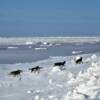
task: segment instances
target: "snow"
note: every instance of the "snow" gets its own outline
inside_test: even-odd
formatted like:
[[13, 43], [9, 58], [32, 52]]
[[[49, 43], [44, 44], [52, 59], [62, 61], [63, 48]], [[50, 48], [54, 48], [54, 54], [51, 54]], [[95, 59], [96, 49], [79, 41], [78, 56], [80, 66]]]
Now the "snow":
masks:
[[72, 51], [72, 54], [78, 54], [83, 53], [83, 51]]
[[0, 37], [0, 45], [22, 45], [27, 44], [25, 45], [30, 45], [38, 43], [42, 43], [44, 45], [52, 46], [52, 43], [58, 44], [63, 43], [77, 43], [75, 44], [80, 45], [84, 43], [91, 43], [100, 42], [100, 37]]
[[43, 42], [43, 44], [42, 42], [40, 46], [47, 46], [48, 47], [54, 45], [48, 42]]
[[17, 49], [18, 47], [9, 46], [8, 49]]
[[29, 41], [28, 42], [27, 40], [26, 45], [32, 45], [33, 43]]
[[47, 50], [47, 48], [33, 48], [36, 50]]
[[[78, 55], [73, 56], [59, 57], [55, 57], [44, 60], [39, 61], [30, 63], [9, 64], [0, 64], [0, 100], [100, 100], [100, 54], [98, 53], [94, 54], [89, 54], [79, 55], [81, 56], [83, 57], [83, 63], [77, 64], [76, 64], [74, 60]], [[20, 69], [23, 70], [23, 71], [20, 76], [15, 77], [8, 75], [8, 73], [16, 69]], [[38, 65], [41, 67], [43, 67], [39, 73], [31, 73], [28, 69], [36, 66]], [[63, 70], [61, 67], [55, 67], [52, 65], [56, 62], [60, 61], [64, 61], [65, 59], [66, 63]]]

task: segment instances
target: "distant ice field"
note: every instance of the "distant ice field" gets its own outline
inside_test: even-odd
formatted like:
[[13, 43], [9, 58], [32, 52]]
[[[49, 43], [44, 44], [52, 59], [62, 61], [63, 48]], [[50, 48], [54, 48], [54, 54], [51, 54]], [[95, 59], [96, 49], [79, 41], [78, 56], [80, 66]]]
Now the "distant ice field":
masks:
[[20, 45], [0, 45], [0, 64], [7, 64], [22, 63], [32, 62], [40, 60], [47, 59], [54, 56], [54, 57], [57, 56], [69, 56], [73, 55], [82, 54], [95, 53], [100, 52], [100, 42], [90, 43], [79, 43], [81, 42], [77, 43], [53, 43], [45, 42], [41, 43], [41, 42], [36, 44], [32, 44], [29, 42], [26, 43], [28, 44]]
[[96, 37], [0, 37], [0, 45], [16, 45], [31, 44], [35, 44], [40, 42], [44, 42], [57, 43], [89, 43], [100, 42], [100, 37], [98, 36]]

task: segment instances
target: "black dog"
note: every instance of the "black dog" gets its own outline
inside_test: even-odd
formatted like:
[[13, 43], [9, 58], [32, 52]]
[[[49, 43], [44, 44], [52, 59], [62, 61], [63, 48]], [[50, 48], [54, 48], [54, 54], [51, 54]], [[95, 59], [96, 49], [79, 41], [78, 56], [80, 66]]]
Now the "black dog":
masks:
[[81, 93], [82, 92], [77, 92], [77, 94], [81, 94], [82, 95], [86, 98], [88, 99], [89, 97], [89, 95]]
[[9, 75], [17, 76], [21, 74], [20, 73], [23, 71], [21, 70], [17, 70], [10, 72]]
[[64, 66], [66, 62], [67, 61], [62, 61], [64, 62], [58, 62], [54, 63], [54, 66]]
[[32, 71], [30, 72], [39, 72], [42, 68], [43, 67], [35, 66], [37, 67], [30, 68], [28, 69]]
[[76, 59], [75, 62], [77, 64], [82, 63], [82, 57], [80, 57]]

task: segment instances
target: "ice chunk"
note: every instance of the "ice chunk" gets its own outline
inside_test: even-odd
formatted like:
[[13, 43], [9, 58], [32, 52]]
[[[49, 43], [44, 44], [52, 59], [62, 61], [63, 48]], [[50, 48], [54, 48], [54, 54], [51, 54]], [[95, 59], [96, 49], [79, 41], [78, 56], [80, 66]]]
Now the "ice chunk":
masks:
[[52, 70], [52, 72], [60, 72], [61, 71], [59, 67], [53, 67]]
[[94, 54], [90, 57], [94, 60], [97, 59], [97, 58], [96, 54]]
[[54, 99], [56, 97], [53, 95], [49, 95], [49, 97], [48, 95], [49, 99]]
[[83, 51], [72, 51], [72, 54], [78, 54], [83, 53]]
[[39, 96], [37, 94], [35, 97], [35, 100], [39, 100]]
[[33, 48], [36, 50], [47, 50], [47, 48]]
[[33, 92], [32, 90], [28, 90], [27, 93], [29, 94]]
[[33, 43], [34, 42], [28, 41], [27, 40], [26, 45], [32, 45]]

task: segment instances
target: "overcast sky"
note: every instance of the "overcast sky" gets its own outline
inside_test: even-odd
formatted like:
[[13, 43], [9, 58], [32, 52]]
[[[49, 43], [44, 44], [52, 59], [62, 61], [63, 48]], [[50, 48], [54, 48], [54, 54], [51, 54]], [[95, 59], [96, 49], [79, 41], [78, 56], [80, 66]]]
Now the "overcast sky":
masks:
[[100, 0], [0, 0], [0, 36], [23, 36], [42, 35], [67, 35], [65, 36], [70, 35], [78, 36], [77, 35], [91, 36], [100, 35]]

